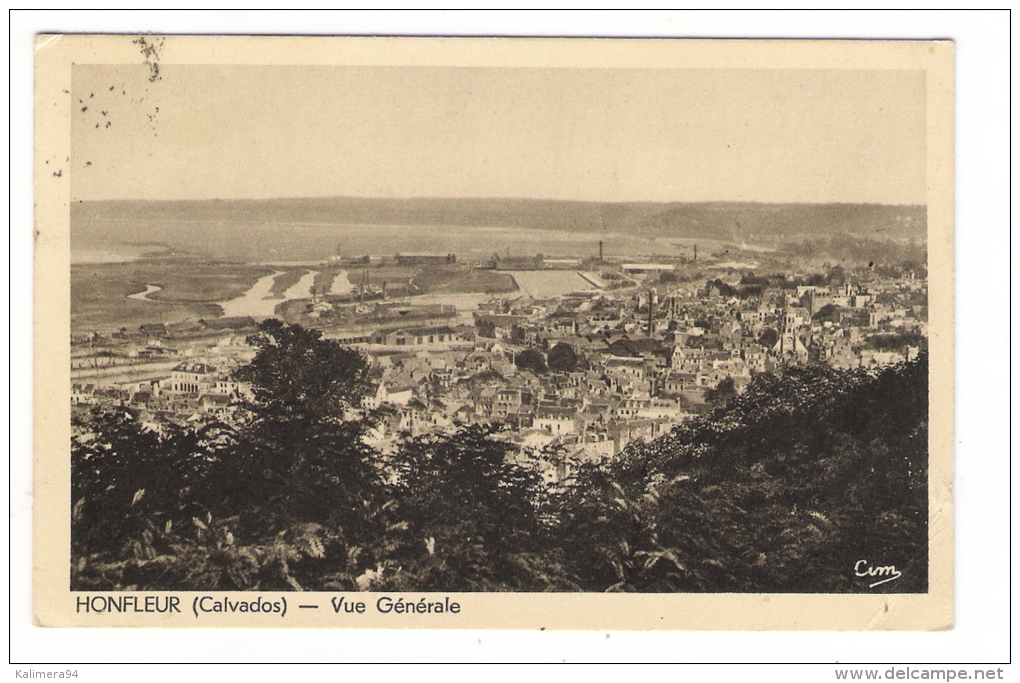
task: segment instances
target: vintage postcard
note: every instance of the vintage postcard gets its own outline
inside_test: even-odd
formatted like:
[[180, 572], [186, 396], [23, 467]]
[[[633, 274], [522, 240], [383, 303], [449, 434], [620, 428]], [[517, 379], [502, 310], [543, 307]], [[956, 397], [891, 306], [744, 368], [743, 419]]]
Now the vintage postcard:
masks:
[[946, 42], [376, 38], [48, 35], [36, 43], [34, 614], [42, 626], [592, 629], [948, 629], [953, 625], [953, 45]]

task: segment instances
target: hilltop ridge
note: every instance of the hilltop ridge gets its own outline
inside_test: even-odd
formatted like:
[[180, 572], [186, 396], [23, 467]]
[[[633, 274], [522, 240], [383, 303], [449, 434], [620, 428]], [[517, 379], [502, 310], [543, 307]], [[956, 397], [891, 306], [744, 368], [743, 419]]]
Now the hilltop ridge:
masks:
[[914, 205], [844, 204], [770, 204], [739, 202], [638, 202], [612, 203], [516, 198], [381, 198], [331, 197], [313, 198], [147, 201], [131, 200], [78, 201], [71, 206], [72, 241], [156, 240], [165, 238], [158, 226], [167, 221], [186, 223], [216, 223], [221, 231], [249, 224], [308, 225], [362, 225], [504, 227], [573, 232], [620, 232], [647, 238], [682, 236], [771, 243], [795, 235], [822, 236], [844, 234], [890, 239], [924, 239], [926, 234], [926, 208]]

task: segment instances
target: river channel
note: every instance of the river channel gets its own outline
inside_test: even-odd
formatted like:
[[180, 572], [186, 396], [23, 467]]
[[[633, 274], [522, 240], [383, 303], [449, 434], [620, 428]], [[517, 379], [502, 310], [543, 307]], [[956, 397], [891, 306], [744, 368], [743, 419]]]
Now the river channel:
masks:
[[[245, 294], [234, 299], [222, 302], [218, 304], [223, 308], [225, 317], [248, 316], [261, 319], [275, 316], [276, 306], [285, 301], [311, 298], [311, 290], [319, 271], [306, 271], [299, 280], [285, 291], [283, 295], [273, 298], [270, 293], [276, 278], [284, 273], [284, 271], [276, 271], [259, 279]], [[328, 292], [319, 293], [323, 295], [331, 293], [338, 294], [349, 292], [352, 287], [346, 271], [338, 271]]]
[[225, 317], [248, 316], [255, 318], [266, 318], [274, 316], [275, 307], [284, 300], [280, 298], [269, 298], [271, 289], [276, 278], [285, 271], [277, 271], [271, 274], [259, 279], [246, 293], [239, 297], [219, 304], [223, 309]]
[[146, 287], [145, 291], [129, 295], [126, 297], [133, 300], [152, 301], [157, 301], [150, 298], [150, 295], [161, 290], [162, 286], [147, 284], [144, 286]]

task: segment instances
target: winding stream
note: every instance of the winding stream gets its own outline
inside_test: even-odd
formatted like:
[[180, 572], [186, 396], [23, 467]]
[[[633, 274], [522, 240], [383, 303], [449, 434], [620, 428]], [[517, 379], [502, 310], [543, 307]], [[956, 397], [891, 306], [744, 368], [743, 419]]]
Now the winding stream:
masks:
[[150, 295], [161, 290], [161, 286], [146, 284], [145, 287], [146, 287], [145, 291], [129, 295], [127, 298], [135, 300], [148, 301], [156, 302], [158, 300], [151, 299]]
[[[284, 301], [296, 299], [306, 299], [311, 297], [311, 288], [319, 271], [306, 271], [297, 282], [286, 290], [282, 297], [272, 297], [270, 293], [277, 277], [286, 271], [275, 271], [261, 278], [247, 291], [241, 296], [219, 303], [225, 317], [248, 316], [255, 318], [263, 318], [274, 317], [276, 306]], [[330, 292], [339, 294], [349, 292], [353, 287], [348, 278], [346, 271], [338, 271], [330, 288]], [[158, 303], [164, 303], [150, 296], [164, 288], [158, 285], [146, 284], [144, 291], [129, 295], [128, 299]]]

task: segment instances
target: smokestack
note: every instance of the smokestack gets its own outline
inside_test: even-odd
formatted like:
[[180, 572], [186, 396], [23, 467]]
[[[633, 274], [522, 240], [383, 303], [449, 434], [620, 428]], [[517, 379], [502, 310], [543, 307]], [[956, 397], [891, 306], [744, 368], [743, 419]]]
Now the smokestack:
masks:
[[648, 297], [648, 336], [651, 337], [654, 332], [654, 322], [653, 318], [654, 304], [654, 295], [652, 290], [649, 290]]
[[696, 263], [697, 259], [697, 246], [695, 243], [694, 248], [694, 255], [693, 259]]
[[603, 242], [601, 239], [599, 242], [599, 261], [601, 262], [603, 259]]

